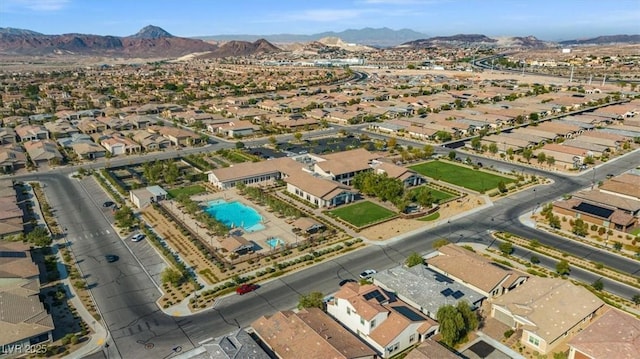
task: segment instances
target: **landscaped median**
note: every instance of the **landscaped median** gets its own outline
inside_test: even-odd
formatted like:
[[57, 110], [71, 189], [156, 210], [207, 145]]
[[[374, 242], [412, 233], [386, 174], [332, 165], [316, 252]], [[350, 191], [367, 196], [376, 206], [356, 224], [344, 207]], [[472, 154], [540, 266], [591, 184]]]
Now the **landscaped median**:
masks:
[[331, 216], [349, 224], [357, 229], [361, 229], [366, 226], [379, 223], [396, 217], [397, 213], [369, 201], [364, 201], [355, 204], [343, 206], [336, 209], [325, 212]]
[[620, 272], [608, 267], [601, 263], [586, 260], [548, 246], [542, 244], [535, 240], [529, 240], [512, 234], [507, 232], [494, 232], [493, 236], [503, 241], [510, 242], [521, 247], [527, 248], [531, 250], [559, 260], [565, 260], [570, 264], [625, 284], [638, 288], [640, 288], [640, 277], [635, 276]]

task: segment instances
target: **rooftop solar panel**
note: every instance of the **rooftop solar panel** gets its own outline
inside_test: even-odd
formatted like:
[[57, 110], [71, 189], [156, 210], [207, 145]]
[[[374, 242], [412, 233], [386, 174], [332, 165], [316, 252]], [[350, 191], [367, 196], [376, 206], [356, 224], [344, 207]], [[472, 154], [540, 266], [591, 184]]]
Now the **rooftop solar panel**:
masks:
[[440, 293], [444, 295], [445, 297], [448, 296], [452, 295], [454, 293], [452, 289], [448, 288], [445, 289], [440, 292]]
[[392, 308], [394, 309], [394, 310], [405, 317], [406, 318], [412, 321], [421, 321], [426, 319], [417, 313], [409, 308], [405, 306], [397, 306]]
[[458, 290], [456, 291], [451, 295], [456, 299], [458, 299], [462, 298], [465, 294], [462, 292]]
[[363, 295], [363, 298], [366, 300], [374, 299], [378, 301], [380, 303], [385, 301], [387, 299], [386, 298], [381, 292], [377, 290], [373, 290], [375, 291], [372, 291]]
[[0, 257], [7, 258], [26, 258], [27, 256], [25, 252], [19, 251], [0, 251]]
[[614, 212], [614, 210], [602, 207], [584, 202], [581, 202], [580, 204], [574, 207], [574, 209], [579, 211], [597, 216], [601, 218], [609, 218]]

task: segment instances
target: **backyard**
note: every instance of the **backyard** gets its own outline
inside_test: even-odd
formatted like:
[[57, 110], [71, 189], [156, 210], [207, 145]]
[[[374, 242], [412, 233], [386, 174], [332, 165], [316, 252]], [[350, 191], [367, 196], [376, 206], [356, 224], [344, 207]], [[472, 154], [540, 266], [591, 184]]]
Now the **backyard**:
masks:
[[342, 207], [327, 212], [351, 224], [356, 227], [360, 227], [386, 219], [390, 218], [396, 215], [394, 212], [369, 201], [365, 201], [359, 203]]
[[505, 185], [514, 181], [514, 179], [497, 175], [455, 164], [439, 161], [431, 161], [409, 167], [419, 173], [437, 180], [441, 180], [462, 187], [479, 192], [483, 192], [497, 187], [502, 181]]

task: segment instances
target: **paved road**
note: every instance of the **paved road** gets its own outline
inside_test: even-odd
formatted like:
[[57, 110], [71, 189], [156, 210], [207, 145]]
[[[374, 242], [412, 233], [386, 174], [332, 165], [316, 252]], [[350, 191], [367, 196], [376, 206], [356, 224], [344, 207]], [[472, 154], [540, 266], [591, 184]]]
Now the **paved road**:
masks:
[[[578, 177], [562, 177], [550, 174], [555, 184], [531, 189], [498, 201], [494, 206], [422, 233], [413, 235], [385, 246], [371, 246], [294, 274], [265, 283], [259, 290], [241, 297], [231, 296], [218, 301], [214, 309], [191, 317], [173, 318], [159, 311], [155, 303], [160, 294], [149, 275], [127, 246], [130, 242], [121, 241], [111, 229], [109, 215], [101, 206], [104, 196], [87, 181], [72, 179], [63, 173], [33, 174], [19, 178], [28, 180], [37, 179], [45, 183], [47, 196], [62, 225], [68, 228], [68, 239], [72, 244], [71, 248], [80, 262], [80, 267], [92, 287], [92, 292], [112, 336], [107, 349], [96, 357], [122, 358], [170, 357], [172, 348], [180, 344], [185, 351], [191, 348], [201, 340], [226, 333], [239, 326], [246, 326], [259, 316], [295, 306], [299, 295], [317, 290], [325, 293], [334, 292], [340, 279], [356, 278], [358, 273], [367, 268], [383, 269], [398, 265], [413, 251], [424, 253], [429, 251], [436, 239], [446, 237], [455, 240], [477, 240], [489, 243], [488, 230], [504, 230], [525, 236], [630, 273], [639, 274], [640, 262], [622, 258], [523, 226], [517, 219], [523, 213], [531, 210], [539, 203], [548, 202], [603, 178], [608, 173], [619, 173], [640, 163], [640, 150], [618, 160], [605, 164], [594, 172], [589, 171]], [[494, 164], [506, 169], [517, 166], [483, 159], [485, 166]], [[104, 254], [116, 254], [121, 258], [115, 263], [105, 263]], [[633, 289], [619, 288], [621, 296], [631, 297]], [[543, 173], [527, 167], [526, 172]], [[171, 156], [169, 152], [159, 156]], [[591, 278], [585, 277], [588, 282], [592, 282]], [[611, 288], [607, 281], [605, 288]]]

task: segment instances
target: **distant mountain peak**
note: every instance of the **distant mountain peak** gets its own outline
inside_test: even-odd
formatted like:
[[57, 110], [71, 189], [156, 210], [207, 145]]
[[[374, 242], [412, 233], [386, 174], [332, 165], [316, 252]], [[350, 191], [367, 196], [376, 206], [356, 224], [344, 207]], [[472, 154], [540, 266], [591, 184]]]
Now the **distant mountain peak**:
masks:
[[0, 35], [4, 34], [5, 35], [29, 36], [39, 36], [43, 35], [43, 34], [33, 31], [24, 29], [20, 29], [8, 27], [4, 28], [0, 27]]
[[139, 32], [129, 37], [136, 38], [152, 39], [165, 38], [170, 38], [174, 37], [173, 35], [161, 28], [153, 25], [144, 26]]

